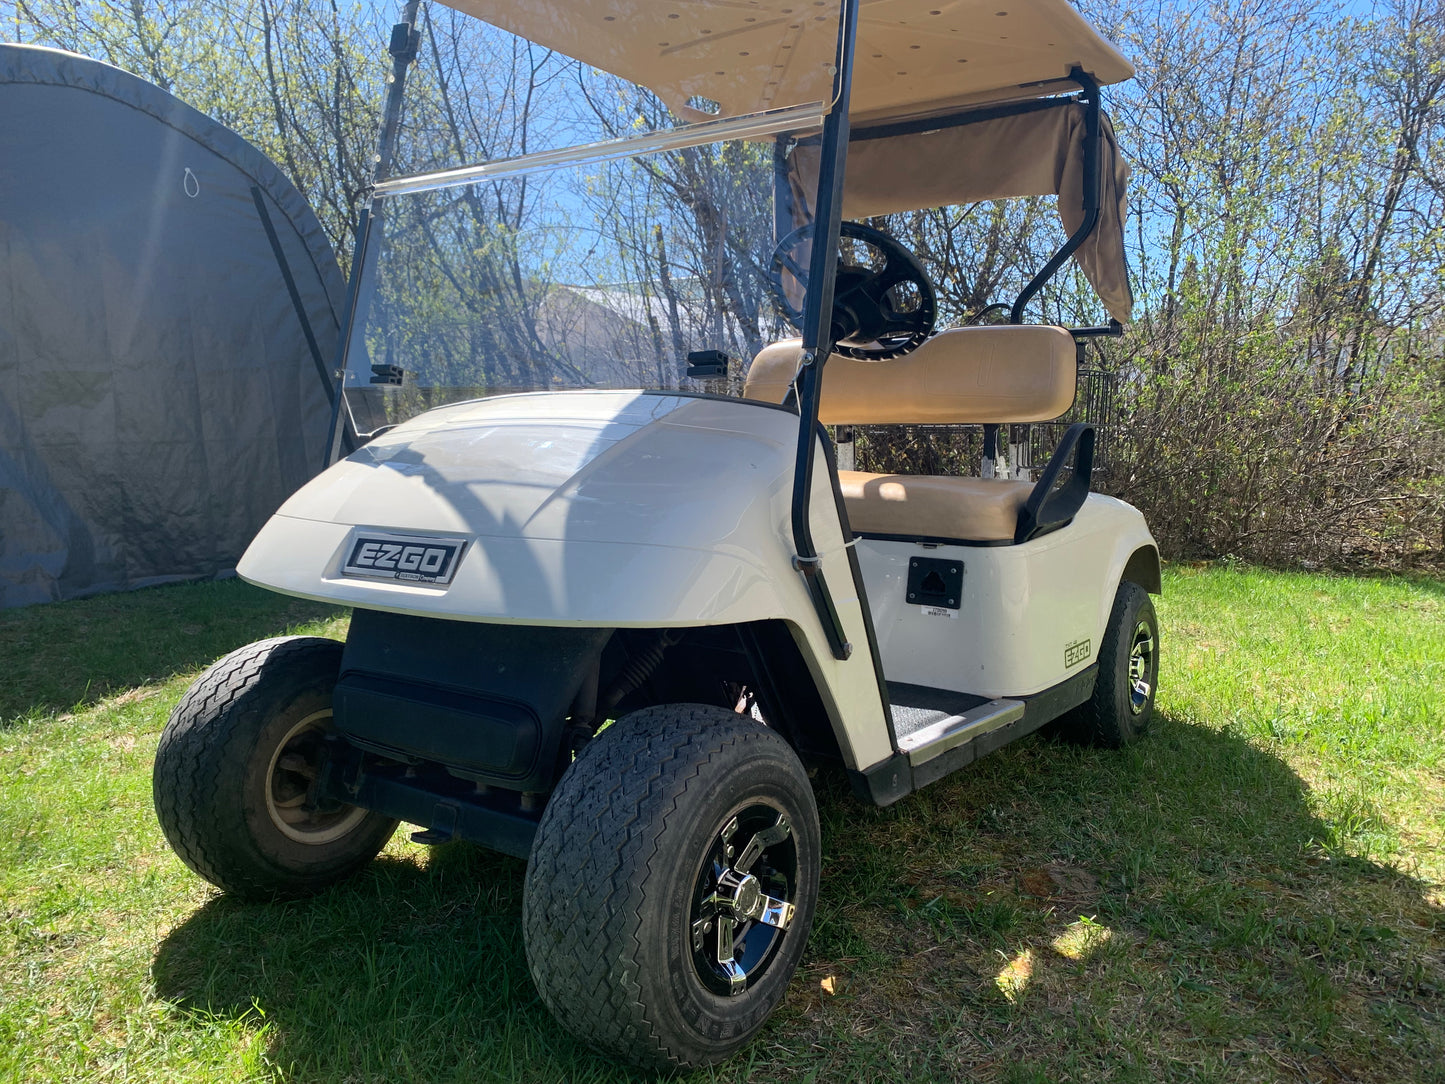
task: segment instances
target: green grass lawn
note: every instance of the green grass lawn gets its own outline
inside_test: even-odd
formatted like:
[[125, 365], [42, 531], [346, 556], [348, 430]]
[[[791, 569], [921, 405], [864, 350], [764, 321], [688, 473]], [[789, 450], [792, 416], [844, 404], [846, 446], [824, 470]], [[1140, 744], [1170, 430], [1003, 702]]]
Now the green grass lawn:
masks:
[[[1131, 750], [1115, 754], [1029, 738], [885, 811], [857, 805], [840, 779], [819, 778], [825, 850], [821, 906], [807, 956], [784, 1004], [757, 1042], [707, 1080], [1445, 1081], [1445, 584], [1433, 580], [1355, 579], [1217, 568], [1169, 570], [1160, 606], [1164, 663], [1156, 732]], [[166, 847], [150, 805], [150, 762], [169, 711], [199, 668], [239, 644], [287, 631], [341, 635], [345, 616], [230, 581], [0, 613], [0, 1079], [22, 1081], [616, 1081], [630, 1074], [572, 1042], [535, 997], [518, 935], [524, 864], [457, 843], [428, 852], [400, 835], [362, 876], [311, 901], [272, 905], [236, 904], [191, 875]]]

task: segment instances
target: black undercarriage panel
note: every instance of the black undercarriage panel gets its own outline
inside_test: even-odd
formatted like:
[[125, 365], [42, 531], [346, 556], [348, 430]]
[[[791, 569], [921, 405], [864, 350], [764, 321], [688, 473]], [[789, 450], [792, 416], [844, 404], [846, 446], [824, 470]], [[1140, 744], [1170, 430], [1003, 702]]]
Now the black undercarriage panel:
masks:
[[574, 629], [445, 620], [358, 610], [354, 614], [333, 699], [336, 731], [317, 791], [328, 800], [357, 805], [425, 828], [421, 842], [467, 839], [509, 854], [525, 856], [546, 800], [577, 750], [608, 720], [656, 704], [700, 703], [761, 712], [810, 765], [839, 761], [839, 749], [816, 688], [789, 630], [779, 620], [732, 626], [663, 629]]
[[333, 702], [336, 728], [355, 746], [402, 761], [435, 761], [461, 777], [523, 791], [548, 791], [553, 785], [565, 719], [587, 674], [592, 673], [612, 630], [519, 626], [444, 620], [357, 610], [353, 617]]

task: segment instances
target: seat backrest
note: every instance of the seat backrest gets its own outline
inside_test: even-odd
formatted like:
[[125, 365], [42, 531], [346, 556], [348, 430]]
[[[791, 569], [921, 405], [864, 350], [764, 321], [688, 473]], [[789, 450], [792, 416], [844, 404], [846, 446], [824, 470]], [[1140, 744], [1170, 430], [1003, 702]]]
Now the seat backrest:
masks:
[[[828, 425], [971, 424], [1048, 421], [1068, 412], [1076, 395], [1077, 357], [1073, 336], [1061, 327], [1034, 325], [994, 325], [944, 330], [901, 359], [869, 363], [833, 355], [826, 364], [819, 420]], [[801, 343], [797, 339], [771, 344], [758, 354], [747, 373], [744, 397], [782, 404], [797, 372]]]

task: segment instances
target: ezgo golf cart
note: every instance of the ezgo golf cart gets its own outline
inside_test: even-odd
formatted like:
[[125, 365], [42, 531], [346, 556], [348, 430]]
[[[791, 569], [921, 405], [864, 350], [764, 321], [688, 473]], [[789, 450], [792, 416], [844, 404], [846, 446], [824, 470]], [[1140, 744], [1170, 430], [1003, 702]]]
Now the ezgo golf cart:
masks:
[[[187, 865], [226, 891], [258, 899], [313, 892], [358, 870], [406, 820], [423, 844], [465, 839], [528, 860], [522, 922], [530, 973], [558, 1020], [590, 1044], [644, 1064], [693, 1067], [723, 1060], [754, 1036], [785, 993], [815, 915], [822, 845], [810, 771], [840, 765], [862, 800], [886, 805], [1047, 724], [1115, 746], [1145, 731], [1156, 694], [1158, 551], [1137, 510], [1089, 491], [1095, 433], [1073, 425], [1037, 479], [1002, 455], [1001, 427], [1058, 419], [1074, 402], [1081, 340], [1117, 331], [1131, 305], [1123, 252], [1123, 166], [1099, 93], [1132, 69], [1064, 0], [574, 0], [458, 0], [419, 23], [414, 0], [391, 38], [395, 70], [348, 298], [328, 469], [294, 495], [259, 533], [238, 567], [244, 579], [277, 591], [354, 608], [346, 643], [296, 636], [252, 644], [215, 663], [177, 705], [156, 754], [155, 801], [165, 833]], [[859, 219], [987, 199], [1056, 194], [1069, 237], [1061, 252], [996, 313], [1009, 322], [940, 328], [934, 284], [907, 247]], [[850, 470], [849, 426], [982, 425], [985, 461], [978, 477], [878, 475]], [[1114, 319], [1084, 329], [1024, 323], [1031, 299], [1072, 255]], [[441, 56], [463, 22], [478, 27], [471, 70]], [[400, 110], [408, 68], [423, 41], [442, 70], [417, 69], [406, 114]], [[437, 169], [437, 161], [471, 153], [479, 164]]]

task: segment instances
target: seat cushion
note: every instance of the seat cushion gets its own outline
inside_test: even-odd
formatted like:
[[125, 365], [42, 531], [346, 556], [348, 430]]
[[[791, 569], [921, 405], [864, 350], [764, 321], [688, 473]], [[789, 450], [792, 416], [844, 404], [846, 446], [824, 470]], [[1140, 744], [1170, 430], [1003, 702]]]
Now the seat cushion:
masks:
[[839, 471], [839, 480], [851, 526], [856, 533], [977, 541], [1013, 541], [1020, 511], [1034, 488], [1030, 482], [942, 476], [882, 475], [851, 471]]

